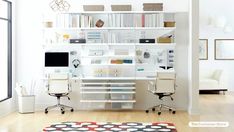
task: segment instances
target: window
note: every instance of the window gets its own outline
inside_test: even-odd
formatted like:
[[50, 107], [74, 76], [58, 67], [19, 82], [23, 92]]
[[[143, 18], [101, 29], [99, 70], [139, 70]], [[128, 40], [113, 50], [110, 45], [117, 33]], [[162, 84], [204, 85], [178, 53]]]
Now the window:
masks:
[[8, 99], [12, 97], [12, 4], [10, 1], [4, 0], [0, 0], [0, 65], [0, 101], [2, 101]]

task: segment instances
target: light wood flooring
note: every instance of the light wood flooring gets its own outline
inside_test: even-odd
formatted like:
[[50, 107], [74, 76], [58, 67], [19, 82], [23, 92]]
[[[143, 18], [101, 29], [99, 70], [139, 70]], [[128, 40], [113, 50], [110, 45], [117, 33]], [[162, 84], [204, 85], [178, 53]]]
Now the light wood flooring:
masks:
[[[234, 93], [227, 93], [226, 95], [218, 94], [212, 94], [200, 95], [200, 115], [190, 116], [187, 112], [183, 111], [179, 111], [174, 115], [168, 113], [170, 112], [164, 112], [159, 117], [156, 113], [152, 113], [147, 114], [143, 111], [76, 111], [72, 113], [67, 111], [63, 116], [57, 111], [50, 111], [47, 115], [42, 112], [37, 112], [33, 114], [20, 114], [16, 112], [9, 115], [0, 119], [0, 132], [38, 132], [42, 130], [46, 126], [52, 123], [60, 122], [65, 121], [85, 121], [108, 122], [155, 122], [162, 121], [171, 122], [175, 124], [177, 128], [178, 132], [234, 132]], [[190, 128], [188, 125], [189, 121], [228, 121], [230, 125], [228, 128]]]

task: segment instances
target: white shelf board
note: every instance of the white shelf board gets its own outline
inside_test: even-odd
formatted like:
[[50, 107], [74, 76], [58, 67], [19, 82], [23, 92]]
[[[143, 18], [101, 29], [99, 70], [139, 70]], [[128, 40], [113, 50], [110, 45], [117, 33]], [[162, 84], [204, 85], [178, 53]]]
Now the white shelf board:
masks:
[[43, 44], [43, 46], [126, 46], [124, 45], [129, 46], [154, 46], [165, 47], [169, 47], [176, 46], [176, 43], [162, 43], [164, 44], [156, 43], [147, 43], [149, 44], [141, 43], [79, 43], [75, 44], [67, 43], [52, 43], [48, 44]]
[[137, 63], [136, 66], [152, 66], [153, 65], [154, 67], [154, 64], [141, 63]]
[[105, 89], [110, 90], [121, 89], [128, 90], [132, 90], [136, 88], [134, 87], [82, 87], [79, 89], [84, 90], [107, 90]]
[[135, 55], [109, 55], [110, 58], [135, 58]]
[[106, 46], [120, 46], [124, 45], [133, 46], [137, 45], [134, 43], [83, 43], [85, 44], [80, 44], [78, 45], [87, 46], [103, 46], [101, 45]]
[[[81, 80], [79, 79], [84, 80], [125, 80], [125, 79], [119, 79], [117, 78], [113, 79], [101, 78], [97, 79], [99, 78], [92, 78], [94, 77], [90, 78], [84, 78], [74, 77], [70, 79], [73, 80]], [[135, 81], [140, 80], [154, 80], [157, 78], [155, 77], [150, 77], [144, 76], [146, 77], [139, 76], [135, 76], [137, 77], [131, 77], [131, 79], [127, 79], [127, 77], [126, 80], [134, 80], [134, 81], [137, 80]], [[82, 85], [108, 85], [111, 83], [105, 82], [103, 83], [82, 83]], [[135, 85], [135, 83], [124, 83], [126, 84], [120, 83], [116, 83], [114, 84], [125, 85]], [[175, 72], [173, 71], [168, 71], [173, 73]]]
[[[135, 77], [82, 77], [81, 80], [135, 80]], [[108, 84], [132, 84], [132, 85], [136, 83], [105, 83]], [[82, 84], [84, 84], [83, 82]]]
[[45, 31], [62, 30], [174, 30], [177, 28], [175, 27], [103, 27], [99, 28], [95, 27], [82, 27], [78, 28], [68, 27], [53, 27], [51, 28], [44, 28]]
[[173, 30], [177, 28], [174, 27], [105, 27], [99, 28], [93, 27], [95, 28], [91, 28], [87, 27], [89, 28], [82, 28], [80, 29], [89, 30]]
[[135, 77], [135, 79], [141, 81], [141, 80], [146, 81], [152, 81], [156, 80], [156, 77]]
[[156, 73], [156, 71], [137, 71], [135, 72], [142, 73]]
[[80, 100], [80, 102], [84, 102], [95, 103], [134, 103], [137, 101], [135, 100]]
[[169, 47], [176, 46], [176, 43], [147, 43], [149, 44], [143, 43], [139, 43], [135, 45], [138, 46], [154, 46], [165, 47]]
[[[106, 77], [93, 77], [81, 78], [81, 80], [134, 80], [132, 81], [139, 80], [154, 80], [157, 78], [155, 77], [139, 77], [135, 76], [137, 77], [117, 77], [113, 78], [112, 76], [112, 78], [108, 77], [110, 78]], [[108, 83], [82, 83], [82, 85], [108, 85], [110, 84], [115, 85], [113, 84], [118, 85], [135, 85], [135, 83], [110, 83], [106, 82]]]
[[83, 44], [79, 44], [77, 45], [86, 46], [108, 46], [108, 43], [81, 43]]
[[81, 64], [81, 66], [135, 66], [135, 64]]
[[84, 11], [80, 12], [61, 12], [64, 14], [156, 14], [163, 13], [167, 14], [167, 13], [171, 14], [180, 13], [184, 13], [186, 12], [178, 11]]
[[109, 56], [108, 55], [96, 56], [91, 56], [85, 55], [87, 56], [84, 55], [80, 57], [83, 58], [108, 58]]
[[135, 46], [135, 43], [108, 43], [109, 46], [125, 46], [123, 45], [131, 46]]
[[86, 55], [88, 56], [83, 55], [83, 56], [80, 57], [83, 58], [135, 58], [135, 56], [133, 55], [110, 55], [96, 56], [90, 56]]
[[135, 64], [109, 64], [109, 66], [135, 66]]
[[70, 46], [72, 44], [68, 43], [50, 43], [46, 44], [43, 44], [43, 46]]
[[122, 91], [120, 92], [104, 91], [102, 92], [93, 91], [91, 92], [86, 92], [82, 91], [79, 93], [84, 94], [135, 94], [136, 92], [135, 91], [127, 92]]
[[[93, 83], [87, 82], [83, 82], [80, 84], [85, 85], [135, 85], [135, 83], [133, 82], [125, 82], [127, 83], [119, 82], [114, 83], [104, 82], [91, 82]], [[90, 78], [87, 79], [86, 77], [85, 79], [83, 78], [82, 80], [93, 80], [93, 78], [90, 79]], [[103, 77], [103, 80], [107, 80], [109, 79], [104, 79]], [[100, 77], [99, 79], [101, 79]]]

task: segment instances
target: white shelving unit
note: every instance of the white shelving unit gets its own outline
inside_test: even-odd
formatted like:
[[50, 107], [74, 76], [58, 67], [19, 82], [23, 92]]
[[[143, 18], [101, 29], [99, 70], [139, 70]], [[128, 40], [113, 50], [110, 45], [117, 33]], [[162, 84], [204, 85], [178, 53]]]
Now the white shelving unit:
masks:
[[[155, 39], [166, 34], [174, 35], [175, 37], [176, 27], [163, 27], [162, 25], [163, 21], [175, 21], [174, 15], [180, 12], [156, 11], [118, 11], [114, 12], [110, 11], [105, 11], [101, 12], [71, 12], [61, 13], [64, 17], [62, 26], [56, 26], [49, 28], [44, 28], [43, 30], [45, 38], [45, 44], [42, 45], [46, 48], [52, 49], [54, 48], [71, 49], [80, 53], [75, 58], [79, 58], [81, 62], [80, 67], [81, 71], [78, 77], [74, 77], [73, 79], [81, 79], [80, 90], [81, 98], [80, 102], [87, 103], [99, 103], [103, 104], [103, 108], [124, 109], [131, 109], [136, 101], [135, 96], [135, 80], [154, 80], [156, 75], [156, 71], [167, 72], [175, 72], [174, 62], [176, 42], [170, 43], [139, 43], [139, 39], [147, 39], [151, 38]], [[100, 17], [105, 23], [103, 27], [81, 26], [81, 23], [77, 24], [80, 26], [75, 27], [67, 23], [68, 19], [70, 20], [73, 15], [78, 16], [79, 22], [82, 16], [92, 17], [92, 21], [97, 21]], [[134, 17], [133, 24], [135, 26], [127, 26], [123, 24], [123, 19], [119, 25], [110, 21], [110, 20], [117, 21], [112, 17], [119, 14], [120, 18], [127, 19], [123, 17], [128, 15]], [[83, 39], [86, 39], [86, 43], [72, 44], [61, 39], [64, 34], [72, 37], [70, 38], [77, 38], [77, 35], [84, 34]], [[146, 15], [151, 15], [156, 13], [155, 18], [159, 26], [154, 26], [146, 27]], [[135, 23], [135, 16], [144, 15], [144, 23], [142, 20], [142, 27]], [[61, 18], [57, 19], [54, 25], [61, 25]], [[57, 18], [60, 14], [56, 14]], [[110, 26], [115, 24], [118, 26]], [[88, 33], [96, 33], [90, 35]], [[51, 36], [55, 38], [51, 40]], [[91, 40], [90, 36], [94, 37]], [[88, 21], [90, 24], [93, 23]]]

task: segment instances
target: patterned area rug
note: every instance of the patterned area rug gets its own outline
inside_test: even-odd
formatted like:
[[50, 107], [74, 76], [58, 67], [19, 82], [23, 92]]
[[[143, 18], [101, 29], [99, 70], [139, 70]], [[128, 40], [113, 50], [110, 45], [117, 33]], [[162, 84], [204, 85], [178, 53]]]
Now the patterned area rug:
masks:
[[161, 122], [151, 123], [139, 123], [135, 122], [117, 123], [108, 123], [110, 122], [105, 123], [87, 122], [63, 122], [61, 123], [57, 123], [43, 129], [43, 132], [85, 132], [83, 131], [88, 132], [177, 132], [176, 128], [175, 128], [174, 124], [170, 123]]

